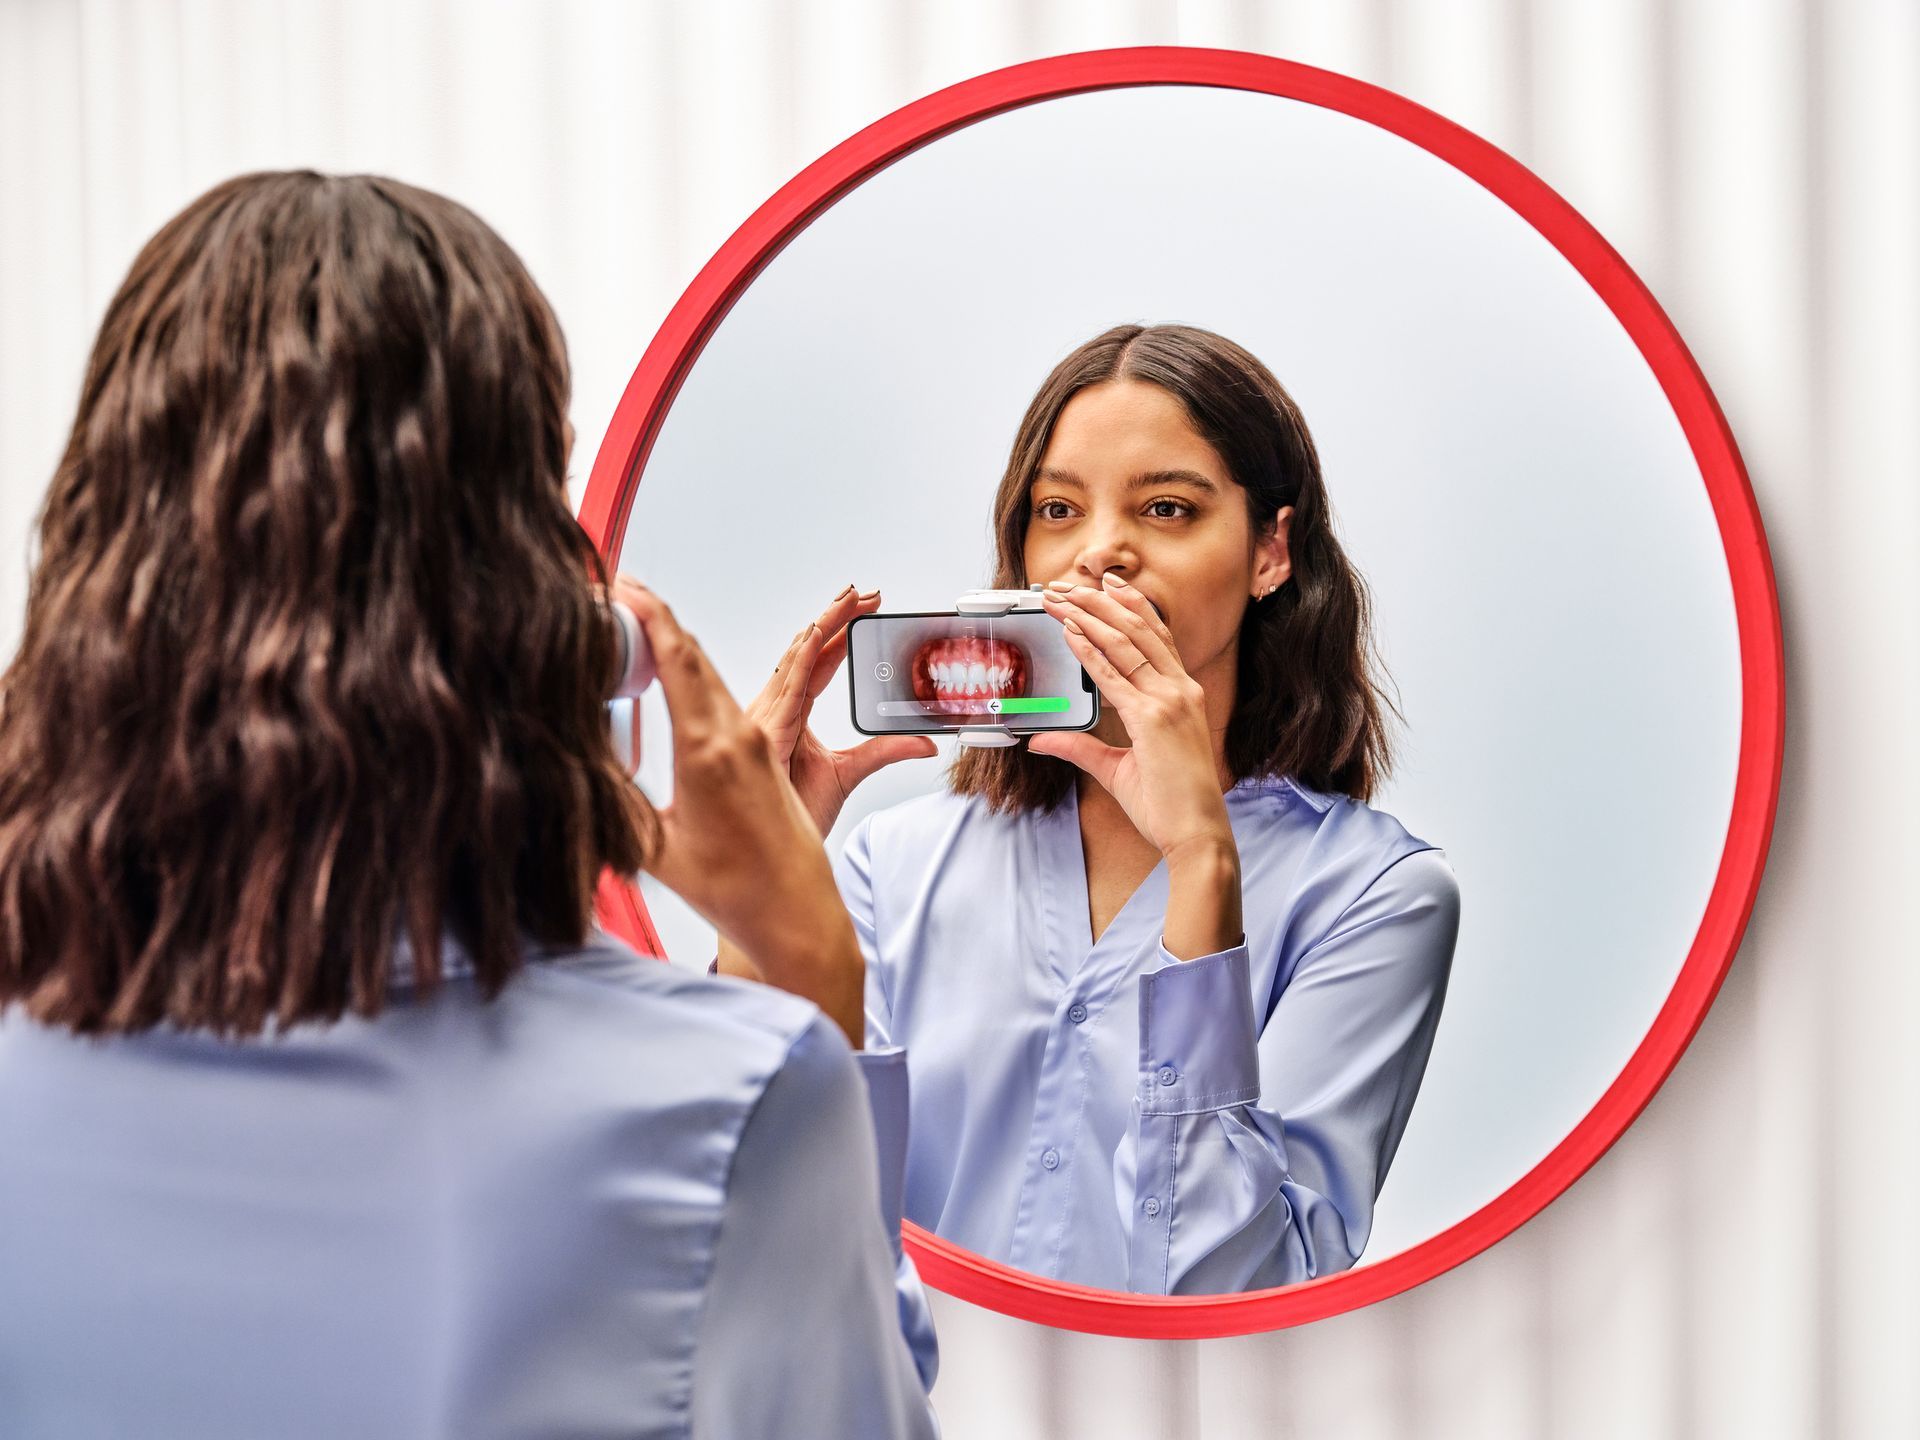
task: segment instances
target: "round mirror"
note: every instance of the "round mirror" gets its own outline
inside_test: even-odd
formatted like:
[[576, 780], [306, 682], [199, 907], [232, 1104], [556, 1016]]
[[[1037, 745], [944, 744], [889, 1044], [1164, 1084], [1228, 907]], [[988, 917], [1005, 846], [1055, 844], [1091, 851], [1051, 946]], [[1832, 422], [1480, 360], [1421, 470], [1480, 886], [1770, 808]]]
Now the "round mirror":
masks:
[[[1294, 850], [1283, 867], [1242, 856], [1254, 1027], [1297, 1014], [1282, 1054], [1259, 1042], [1242, 1130], [1272, 1143], [1211, 1142], [1177, 1164], [1274, 1169], [1264, 1212], [1206, 1250], [1269, 1246], [1245, 1264], [1149, 1276], [1078, 1257], [1079, 1237], [1124, 1255], [1167, 1201], [1137, 1192], [1149, 1161], [1110, 1131], [1142, 1111], [1136, 1089], [1103, 1098], [1077, 984], [1130, 914], [1146, 941], [1146, 971], [1105, 977], [1122, 988], [1146, 984], [1157, 949], [1166, 878], [1105, 916], [1079, 865], [1083, 848], [1057, 814], [1037, 862], [956, 869], [940, 904], [1007, 907], [1012, 889], [1053, 883], [1066, 937], [1019, 983], [1066, 1019], [1035, 1041], [1056, 1095], [1039, 1101], [996, 1072], [1006, 1036], [966, 991], [907, 1042], [916, 1100], [907, 1242], [929, 1283], [1009, 1314], [1079, 1329], [1136, 1336], [1221, 1336], [1304, 1322], [1402, 1291], [1491, 1245], [1565, 1189], [1627, 1127], [1681, 1054], [1729, 965], [1759, 882], [1778, 789], [1783, 697], [1779, 620], [1764, 537], [1730, 433], [1701, 376], [1651, 296], [1601, 238], [1534, 175], [1458, 126], [1379, 88], [1266, 56], [1153, 48], [1061, 57], [986, 75], [906, 107], [815, 162], [754, 215], [701, 273], [645, 354], [595, 462], [581, 517], [608, 554], [671, 601], [743, 701], [758, 692], [790, 638], [848, 582], [882, 590], [886, 613], [951, 610], [960, 592], [995, 583], [994, 503], [1029, 404], [1061, 358], [1116, 324], [1181, 324], [1231, 339], [1285, 387], [1316, 448], [1334, 536], [1371, 596], [1373, 641], [1394, 708], [1395, 765], [1364, 802], [1306, 784], [1254, 784], [1236, 816], [1284, 812]], [[1457, 881], [1457, 930], [1428, 985], [1426, 1034], [1385, 1036], [1333, 1005], [1305, 1008], [1297, 958], [1325, 941], [1367, 887], [1310, 895], [1336, 847], [1375, 846], [1371, 873], [1417, 851]], [[885, 818], [944, 803], [956, 749], [943, 738], [938, 757], [891, 765], [854, 792], [828, 840], [844, 875], [856, 836], [864, 871], [917, 831]], [[680, 963], [707, 964], [714, 933], [669, 894], [646, 882], [614, 924]], [[1315, 1106], [1318, 1070], [1390, 1044], [1396, 1058], [1345, 1082], [1356, 1133], [1288, 1123]], [[953, 1169], [990, 1150], [1003, 1173], [945, 1186], [932, 1213], [915, 1214], [916, 1166]], [[835, 748], [857, 742], [844, 670], [814, 706], [815, 732]], [[988, 964], [951, 924], [929, 964], [963, 987]], [[925, 904], [937, 856], [905, 855], [888, 881]], [[665, 745], [649, 744], [642, 785], [666, 800]], [[1133, 1002], [1113, 1010], [1122, 1052], [1145, 1027]], [[1365, 967], [1411, 964], [1384, 937]], [[915, 1048], [943, 1056], [955, 1074], [916, 1070]], [[665, 711], [650, 699], [643, 727], [664, 736]]]

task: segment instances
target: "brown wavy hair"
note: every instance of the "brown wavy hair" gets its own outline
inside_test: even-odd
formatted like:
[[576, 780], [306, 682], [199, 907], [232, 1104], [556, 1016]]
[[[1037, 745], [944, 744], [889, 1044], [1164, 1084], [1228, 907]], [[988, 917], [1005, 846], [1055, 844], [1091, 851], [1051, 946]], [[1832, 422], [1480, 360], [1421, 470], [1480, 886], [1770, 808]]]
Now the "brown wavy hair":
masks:
[[545, 300], [514, 252], [467, 208], [391, 179], [296, 172], [241, 175], [202, 195], [147, 242], [110, 305], [90, 355], [73, 428], [41, 509], [23, 641], [0, 682], [0, 1000], [74, 1032], [136, 1032], [163, 1022], [233, 1034], [381, 1010], [400, 934], [424, 989], [441, 979], [443, 926], [462, 944], [488, 997], [517, 969], [525, 939], [575, 944], [585, 936], [600, 867], [638, 870], [658, 843], [658, 819], [615, 759], [603, 702], [616, 657], [600, 559], [567, 504], [569, 373], [563, 337]]
[[[1334, 535], [1329, 500], [1312, 436], [1293, 398], [1260, 360], [1226, 337], [1192, 326], [1128, 324], [1110, 329], [1072, 351], [1048, 374], [1021, 421], [994, 504], [996, 567], [991, 586], [1024, 589], [1029, 583], [1024, 563], [1031, 490], [1061, 411], [1080, 390], [1109, 381], [1132, 380], [1158, 385], [1179, 400], [1196, 432], [1214, 448], [1241, 489], [1254, 535], [1269, 531], [1281, 507], [1294, 506], [1287, 530], [1291, 575], [1272, 596], [1249, 604], [1238, 635], [1236, 697], [1225, 739], [1225, 762], [1235, 781], [1271, 775], [1290, 776], [1306, 787], [1368, 800], [1391, 769], [1392, 755], [1382, 704], [1399, 714], [1373, 676], [1385, 673], [1374, 653], [1368, 588]], [[1058, 807], [1081, 772], [1071, 762], [1018, 747], [962, 750], [947, 772], [953, 793], [982, 795], [992, 813]]]

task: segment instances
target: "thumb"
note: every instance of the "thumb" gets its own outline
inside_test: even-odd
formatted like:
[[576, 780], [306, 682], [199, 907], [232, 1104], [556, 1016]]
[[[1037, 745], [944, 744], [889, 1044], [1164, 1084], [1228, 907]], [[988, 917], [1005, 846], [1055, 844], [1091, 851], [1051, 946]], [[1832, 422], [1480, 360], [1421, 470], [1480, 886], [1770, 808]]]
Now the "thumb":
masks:
[[938, 754], [938, 747], [930, 736], [890, 736], [874, 738], [843, 752], [842, 777], [849, 792], [857, 785], [886, 765], [907, 759], [928, 758]]
[[1108, 745], [1089, 734], [1077, 732], [1053, 732], [1031, 736], [1027, 742], [1029, 750], [1034, 753], [1057, 756], [1077, 766], [1105, 786], [1109, 785], [1115, 765], [1126, 752], [1121, 748]]

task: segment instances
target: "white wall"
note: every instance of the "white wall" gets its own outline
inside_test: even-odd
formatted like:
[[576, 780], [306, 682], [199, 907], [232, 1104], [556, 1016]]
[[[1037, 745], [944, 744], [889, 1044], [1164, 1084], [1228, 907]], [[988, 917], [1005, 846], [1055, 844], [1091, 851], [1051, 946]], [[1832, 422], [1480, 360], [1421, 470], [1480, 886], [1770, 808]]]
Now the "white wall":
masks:
[[1567, 1195], [1499, 1247], [1403, 1297], [1310, 1327], [1242, 1340], [1168, 1344], [1061, 1335], [942, 1299], [941, 1408], [951, 1440], [1126, 1436], [1864, 1436], [1920, 1434], [1920, 1248], [1910, 1221], [1920, 1194], [1920, 1050], [1905, 1034], [1920, 1001], [1920, 954], [1898, 899], [1920, 864], [1914, 717], [1920, 704], [1920, 11], [1905, 0], [1565, 0], [1179, 3], [1157, 0], [615, 4], [0, 0], [0, 646], [18, 637], [30, 520], [63, 440], [92, 329], [141, 240], [204, 187], [238, 170], [294, 166], [393, 173], [469, 202], [519, 249], [557, 307], [573, 347], [580, 478], [629, 371], [681, 288], [744, 216], [803, 164], [870, 120], [944, 83], [1038, 55], [1121, 44], [1184, 43], [1267, 51], [1383, 84], [1469, 126], [1534, 169], [1609, 237], [1670, 313], [1729, 414], [1769, 530], [1786, 617], [1789, 754], [1770, 868], [1739, 959], [1692, 1048], [1640, 1121]]

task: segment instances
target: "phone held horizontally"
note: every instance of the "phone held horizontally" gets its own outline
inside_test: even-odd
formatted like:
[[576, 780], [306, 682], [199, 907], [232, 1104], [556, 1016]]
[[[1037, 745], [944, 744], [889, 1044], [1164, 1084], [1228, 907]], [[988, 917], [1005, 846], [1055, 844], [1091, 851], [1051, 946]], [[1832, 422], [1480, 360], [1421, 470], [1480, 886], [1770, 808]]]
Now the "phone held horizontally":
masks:
[[1061, 623], [1043, 610], [1037, 585], [1029, 590], [975, 590], [960, 596], [953, 611], [879, 614], [855, 618], [849, 629], [848, 654], [853, 725], [861, 734], [950, 734], [967, 746], [1009, 747], [1027, 735], [1049, 731], [1092, 729], [1099, 716], [1099, 692], [1068, 646]]

